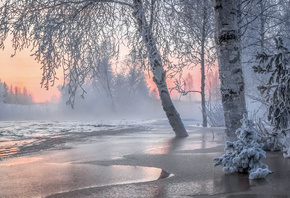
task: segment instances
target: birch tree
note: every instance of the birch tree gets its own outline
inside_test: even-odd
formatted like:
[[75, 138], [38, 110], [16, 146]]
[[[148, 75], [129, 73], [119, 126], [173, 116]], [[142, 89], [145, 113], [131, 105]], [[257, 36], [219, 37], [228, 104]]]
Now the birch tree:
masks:
[[240, 121], [243, 117], [243, 114], [246, 113], [246, 107], [244, 91], [244, 84], [243, 73], [241, 65], [240, 43], [239, 32], [237, 21], [237, 8], [236, 1], [222, 0], [215, 0], [215, 13], [216, 35], [216, 41], [218, 57], [219, 67], [219, 73], [221, 84], [221, 91], [225, 122], [226, 129], [225, 130], [227, 140], [236, 140], [237, 138], [235, 132], [241, 125]]
[[187, 8], [184, 13], [184, 18], [186, 25], [188, 29], [188, 34], [191, 39], [191, 49], [192, 59], [196, 61], [197, 64], [200, 64], [201, 78], [201, 107], [203, 119], [203, 127], [207, 127], [207, 115], [205, 93], [205, 86], [206, 88], [205, 82], [206, 80], [205, 67], [212, 64], [214, 62], [213, 41], [213, 32], [214, 27], [212, 22], [213, 22], [212, 6], [211, 1], [207, 0], [201, 0], [193, 2], [187, 0], [183, 0], [183, 2]]
[[174, 131], [177, 136], [186, 136], [188, 135], [179, 115], [170, 97], [166, 82], [166, 72], [163, 65], [170, 63], [168, 56], [171, 50], [169, 42], [166, 41], [167, 35], [166, 26], [162, 25], [161, 20], [165, 18], [164, 13], [166, 12], [161, 12], [164, 1], [149, 0], [44, 0], [40, 1], [30, 0], [5, 0], [0, 9], [0, 47], [4, 49], [4, 40], [11, 34], [13, 48], [18, 51], [28, 47], [32, 47], [32, 54], [42, 65], [43, 74], [42, 85], [47, 89], [54, 84], [57, 77], [56, 69], [63, 68], [65, 80], [69, 81], [69, 90], [71, 94], [75, 93], [77, 89], [83, 89], [81, 85], [84, 83], [88, 75], [94, 70], [98, 55], [102, 52], [102, 43], [106, 40], [115, 45], [110, 51], [112, 56], [117, 55], [121, 44], [125, 44], [130, 48], [138, 51], [143, 52], [141, 57], [146, 60], [153, 74], [154, 83], [156, 83], [163, 108]]
[[201, 98], [201, 108], [203, 120], [203, 127], [207, 127], [206, 101], [205, 94], [206, 80], [205, 67], [213, 64], [215, 60], [214, 41], [214, 18], [212, 4], [211, 0], [197, 0], [193, 1], [189, 0], [179, 0], [181, 1], [176, 1], [174, 9], [172, 9], [176, 16], [173, 15], [167, 19], [170, 20], [178, 20], [176, 31], [180, 36], [175, 39], [177, 48], [179, 59], [183, 62], [184, 66], [191, 68], [200, 65], [201, 77], [201, 86], [199, 91]]

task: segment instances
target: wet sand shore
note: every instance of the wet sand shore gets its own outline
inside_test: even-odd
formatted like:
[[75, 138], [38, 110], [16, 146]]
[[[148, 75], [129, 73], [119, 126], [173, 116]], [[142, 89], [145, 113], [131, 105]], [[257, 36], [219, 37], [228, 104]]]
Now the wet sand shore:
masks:
[[5, 159], [0, 162], [0, 197], [135, 197], [225, 197], [229, 198], [240, 197], [288, 197], [290, 193], [290, 181], [289, 177], [290, 169], [290, 160], [283, 158], [281, 153], [277, 152], [266, 153], [268, 158], [264, 161], [274, 173], [270, 175], [265, 179], [250, 181], [247, 174], [236, 174], [226, 175], [222, 172], [221, 167], [214, 167], [211, 159], [222, 155], [224, 145], [223, 132], [221, 128], [205, 128], [187, 126], [190, 136], [186, 138], [173, 138], [174, 135], [169, 126], [161, 125], [148, 130], [133, 128], [127, 131], [115, 131], [111, 134], [101, 133], [97, 135], [77, 136], [59, 139], [47, 148], [39, 143], [37, 149], [32, 146], [30, 151], [24, 152], [19, 156]]

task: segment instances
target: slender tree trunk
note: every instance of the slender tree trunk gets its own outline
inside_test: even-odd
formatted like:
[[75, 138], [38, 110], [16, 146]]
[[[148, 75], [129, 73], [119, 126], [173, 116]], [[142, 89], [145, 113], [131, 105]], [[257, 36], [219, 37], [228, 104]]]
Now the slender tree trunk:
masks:
[[265, 6], [263, 1], [261, 1], [259, 2], [261, 14], [260, 19], [260, 33], [261, 53], [265, 52], [265, 25], [266, 21], [265, 16]]
[[206, 10], [205, 4], [204, 2], [203, 13], [203, 23], [202, 30], [201, 47], [201, 103], [202, 109], [203, 123], [203, 127], [207, 127], [207, 116], [205, 100], [205, 27], [206, 19], [205, 19], [207, 15]]
[[205, 99], [205, 76], [204, 59], [204, 55], [201, 60], [201, 103], [202, 111], [203, 123], [203, 127], [207, 127], [207, 117]]
[[108, 71], [106, 67], [105, 71], [106, 79], [106, 89], [105, 87], [108, 97], [109, 95], [109, 97], [111, 101], [111, 108], [113, 112], [116, 112], [114, 99], [113, 96], [110, 84], [110, 81]]
[[148, 52], [151, 69], [153, 73], [153, 79], [158, 89], [163, 108], [166, 114], [170, 124], [174, 131], [176, 136], [180, 137], [184, 137], [189, 136], [183, 124], [179, 114], [176, 109], [172, 101], [167, 87], [166, 78], [166, 72], [163, 67], [160, 53], [157, 48], [155, 40], [151, 28], [148, 24], [145, 17], [145, 13], [143, 9], [142, 0], [134, 0], [134, 15], [137, 21], [139, 27], [138, 27], [143, 39], [143, 41], [145, 44]]
[[222, 98], [226, 129], [225, 130], [227, 140], [233, 141], [233, 140], [237, 139], [235, 132], [241, 125], [240, 121], [243, 117], [243, 114], [246, 113], [246, 107], [244, 91], [244, 82], [242, 69], [241, 65], [240, 48], [240, 43], [238, 26], [237, 21], [237, 8], [236, 1], [232, 0], [215, 0], [215, 9], [216, 31], [216, 42], [218, 50], [219, 71], [221, 84], [221, 92]]
[[110, 87], [109, 82], [107, 82], [108, 92], [107, 90], [108, 94], [108, 95], [111, 101], [111, 108], [113, 112], [116, 112], [115, 104], [112, 92]]

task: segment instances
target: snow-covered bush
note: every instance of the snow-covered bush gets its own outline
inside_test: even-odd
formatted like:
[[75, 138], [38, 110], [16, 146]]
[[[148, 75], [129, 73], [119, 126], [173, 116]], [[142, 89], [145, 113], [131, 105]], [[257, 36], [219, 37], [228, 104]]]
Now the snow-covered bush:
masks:
[[263, 178], [267, 176], [271, 171], [269, 170], [267, 165], [261, 162], [261, 159], [266, 158], [266, 152], [262, 149], [263, 145], [260, 141], [261, 139], [255, 131], [253, 122], [247, 118], [247, 117], [244, 113], [244, 118], [241, 120], [242, 124], [241, 128], [239, 128], [236, 132], [238, 139], [237, 141], [231, 142], [228, 141], [226, 144], [225, 151], [226, 153], [221, 157], [212, 159], [215, 161], [214, 166], [222, 165], [224, 173], [232, 173], [236, 172], [245, 173], [249, 173], [249, 179], [254, 179]]

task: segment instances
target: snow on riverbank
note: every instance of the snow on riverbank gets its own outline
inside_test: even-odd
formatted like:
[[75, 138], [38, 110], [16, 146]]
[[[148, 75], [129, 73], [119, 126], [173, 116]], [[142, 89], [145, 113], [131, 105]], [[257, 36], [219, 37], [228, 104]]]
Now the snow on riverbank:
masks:
[[93, 136], [98, 135], [98, 132], [104, 134], [108, 132], [116, 131], [142, 128], [144, 130], [150, 129], [150, 123], [154, 122], [154, 120], [146, 120], [142, 121], [132, 120], [125, 120], [105, 121], [99, 120], [101, 121], [0, 121], [0, 158], [9, 156], [19, 152], [20, 148], [23, 148], [41, 144], [42, 142], [46, 141], [46, 144], [52, 144], [49, 146], [53, 146], [57, 140], [61, 143], [65, 142], [64, 138], [66, 139], [74, 137], [80, 137], [92, 135]]
[[[81, 139], [90, 136], [113, 135], [120, 133], [136, 132], [149, 130], [157, 127], [169, 126], [168, 120], [164, 119], [158, 120], [110, 120], [88, 121], [16, 121], [0, 121], [0, 159], [2, 158], [21, 153], [28, 153], [45, 149], [53, 148], [55, 145], [59, 145], [74, 139]], [[192, 124], [198, 123], [198, 121], [192, 120], [186, 120], [183, 122]]]

